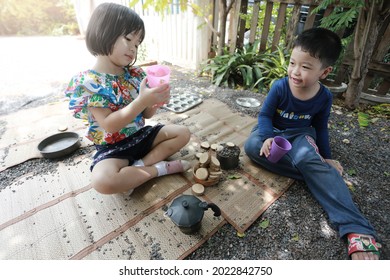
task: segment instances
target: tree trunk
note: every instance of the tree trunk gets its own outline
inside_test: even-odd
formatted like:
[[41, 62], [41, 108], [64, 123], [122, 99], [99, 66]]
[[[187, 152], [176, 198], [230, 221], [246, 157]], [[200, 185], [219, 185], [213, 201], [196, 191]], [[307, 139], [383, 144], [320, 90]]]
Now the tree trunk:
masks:
[[295, 4], [292, 12], [292, 16], [289, 22], [287, 27], [286, 38], [285, 40], [287, 43], [286, 49], [288, 50], [292, 50], [291, 49], [294, 38], [296, 29], [299, 21], [300, 13], [300, 6]]
[[219, 35], [218, 44], [217, 55], [221, 55], [223, 54], [223, 50], [225, 43], [226, 30], [227, 14], [226, 9], [227, 11], [227, 5], [226, 0], [220, 0], [220, 16], [219, 25], [220, 23]]
[[218, 48], [217, 52], [218, 56], [223, 54], [223, 50], [225, 46], [226, 27], [228, 15], [235, 1], [236, 0], [231, 0], [231, 1], [228, 6], [227, 1], [228, 0], [220, 0], [220, 28], [219, 33]]
[[356, 109], [359, 105], [361, 93], [364, 85], [364, 80], [368, 71], [368, 65], [370, 61], [378, 35], [378, 32], [386, 16], [385, 14], [389, 7], [389, 2], [380, 1], [380, 2], [372, 0], [373, 1], [366, 1], [366, 6], [361, 9], [355, 30], [354, 47], [354, 63], [351, 76], [346, 93], [345, 104], [348, 109]]

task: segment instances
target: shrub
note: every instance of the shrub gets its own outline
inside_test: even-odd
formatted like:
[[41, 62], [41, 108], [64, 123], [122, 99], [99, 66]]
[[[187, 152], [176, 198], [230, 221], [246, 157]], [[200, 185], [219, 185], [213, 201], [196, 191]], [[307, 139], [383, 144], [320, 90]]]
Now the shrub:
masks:
[[218, 86], [225, 86], [233, 88], [242, 87], [246, 89], [261, 91], [268, 90], [274, 81], [283, 77], [287, 74], [288, 58], [288, 54], [284, 53], [280, 48], [273, 52], [269, 50], [262, 53], [258, 53], [259, 47], [259, 41], [255, 41], [253, 45], [249, 44], [244, 46], [243, 49], [237, 49], [232, 55], [225, 51], [223, 55], [208, 59], [202, 69], [202, 73], [208, 73], [211, 77], [211, 81]]

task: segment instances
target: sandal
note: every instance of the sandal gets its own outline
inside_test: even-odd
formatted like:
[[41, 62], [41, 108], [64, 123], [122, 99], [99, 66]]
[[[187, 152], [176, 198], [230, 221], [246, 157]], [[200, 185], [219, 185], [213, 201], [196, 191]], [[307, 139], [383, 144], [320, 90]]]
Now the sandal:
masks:
[[372, 252], [373, 254], [380, 255], [379, 250], [381, 248], [381, 244], [375, 241], [375, 238], [369, 236], [358, 234], [353, 233], [348, 235], [347, 240], [348, 238], [348, 254], [350, 257], [353, 253], [358, 252]]

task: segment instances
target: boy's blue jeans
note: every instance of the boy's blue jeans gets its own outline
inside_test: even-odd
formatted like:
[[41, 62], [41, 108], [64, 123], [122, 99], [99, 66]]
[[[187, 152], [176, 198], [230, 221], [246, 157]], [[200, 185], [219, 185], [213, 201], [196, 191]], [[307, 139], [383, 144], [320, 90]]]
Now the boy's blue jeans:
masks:
[[317, 146], [315, 144], [316, 135], [314, 128], [305, 128], [282, 130], [275, 130], [275, 136], [281, 136], [289, 140], [292, 145], [292, 149], [277, 163], [272, 163], [267, 160], [265, 156], [260, 156], [260, 150], [263, 144], [256, 124], [245, 144], [244, 148], [247, 155], [251, 160], [272, 172], [281, 175], [299, 180], [305, 181], [309, 189], [328, 215], [329, 219], [339, 232], [341, 238], [346, 237], [346, 234], [351, 233], [368, 234], [376, 237], [375, 231], [353, 202], [351, 194], [342, 177], [337, 170], [324, 161], [324, 159], [319, 155]]

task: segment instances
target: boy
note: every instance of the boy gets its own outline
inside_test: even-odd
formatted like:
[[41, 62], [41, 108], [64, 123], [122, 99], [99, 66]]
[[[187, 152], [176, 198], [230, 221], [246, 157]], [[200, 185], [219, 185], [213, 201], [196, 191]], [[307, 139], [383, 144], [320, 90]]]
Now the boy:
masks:
[[[312, 28], [299, 35], [294, 43], [288, 68], [288, 76], [276, 82], [269, 91], [258, 117], [258, 123], [253, 129], [244, 146], [245, 152], [251, 160], [272, 172], [299, 180], [304, 180], [312, 194], [316, 198], [328, 215], [330, 220], [336, 227], [339, 232], [340, 237], [348, 239], [348, 255], [353, 259], [379, 259], [379, 243], [375, 243], [375, 230], [356, 207], [342, 177], [343, 168], [338, 161], [332, 160], [329, 142], [328, 123], [332, 102], [332, 93], [318, 81], [325, 78], [332, 70], [332, 66], [339, 57], [342, 47], [340, 38], [332, 31], [322, 28]], [[266, 159], [270, 154], [271, 144], [275, 136], [282, 136], [291, 142], [292, 148], [278, 163], [272, 163]], [[366, 245], [368, 239], [370, 244]]]

